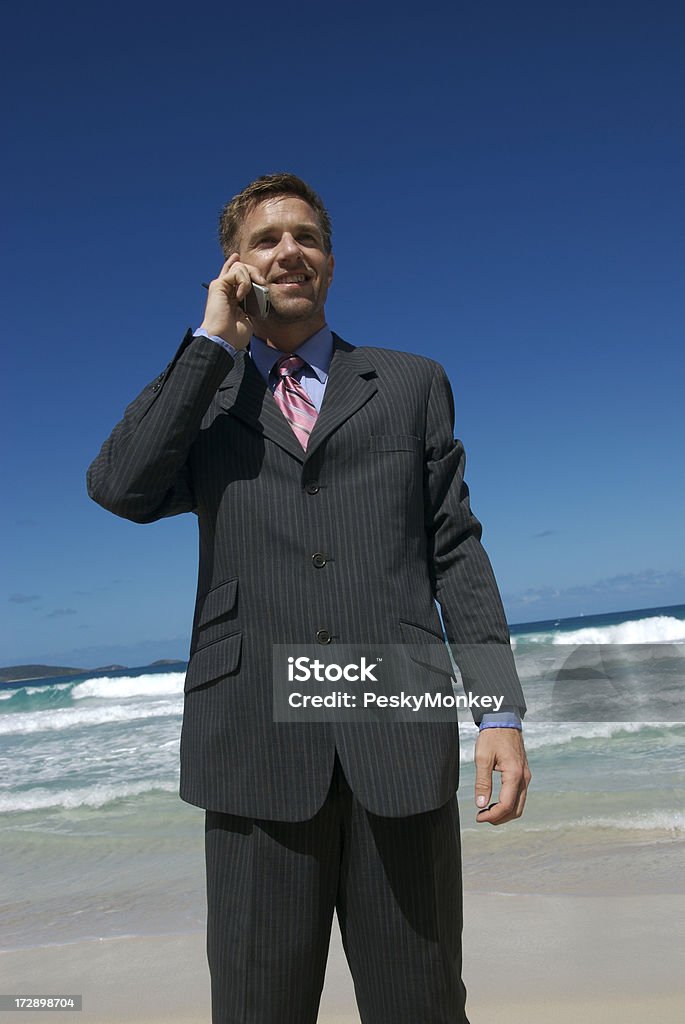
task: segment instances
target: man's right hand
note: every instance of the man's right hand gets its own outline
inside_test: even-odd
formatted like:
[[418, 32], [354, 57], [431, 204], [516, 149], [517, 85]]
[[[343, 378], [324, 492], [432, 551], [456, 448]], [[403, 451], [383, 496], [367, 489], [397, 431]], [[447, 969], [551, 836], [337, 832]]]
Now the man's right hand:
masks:
[[255, 267], [240, 262], [238, 253], [233, 253], [224, 264], [218, 277], [209, 284], [208, 294], [204, 317], [201, 327], [209, 334], [220, 337], [237, 349], [242, 349], [247, 347], [253, 332], [251, 321], [238, 304], [248, 295], [253, 282], [264, 285], [266, 281]]

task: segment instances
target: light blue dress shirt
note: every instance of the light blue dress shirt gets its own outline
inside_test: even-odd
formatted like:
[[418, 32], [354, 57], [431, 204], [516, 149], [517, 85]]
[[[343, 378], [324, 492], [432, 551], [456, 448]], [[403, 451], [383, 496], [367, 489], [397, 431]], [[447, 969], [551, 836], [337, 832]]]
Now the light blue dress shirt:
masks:
[[[331, 329], [326, 325], [305, 341], [294, 353], [304, 360], [306, 365], [294, 375], [304, 388], [319, 413], [320, 412], [326, 385], [333, 352], [333, 339]], [[276, 362], [284, 353], [270, 346], [262, 339], [253, 335], [250, 341], [248, 352], [269, 388], [273, 392], [279, 379], [276, 374], [270, 374]], [[221, 345], [235, 358], [238, 351], [222, 338], [209, 335], [204, 329], [200, 328], [194, 332], [195, 336], [203, 336]]]

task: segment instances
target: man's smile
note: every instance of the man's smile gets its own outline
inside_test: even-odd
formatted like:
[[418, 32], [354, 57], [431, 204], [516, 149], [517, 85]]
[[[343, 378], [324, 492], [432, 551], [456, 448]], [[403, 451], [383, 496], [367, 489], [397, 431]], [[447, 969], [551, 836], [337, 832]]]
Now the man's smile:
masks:
[[303, 273], [291, 273], [289, 274], [283, 274], [270, 283], [283, 286], [298, 286], [308, 282], [310, 279], [310, 275]]

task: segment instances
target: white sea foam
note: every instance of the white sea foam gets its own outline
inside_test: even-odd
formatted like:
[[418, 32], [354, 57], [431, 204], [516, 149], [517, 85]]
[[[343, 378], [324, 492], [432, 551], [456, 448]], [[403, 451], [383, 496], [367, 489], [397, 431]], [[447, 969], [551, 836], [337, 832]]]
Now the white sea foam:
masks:
[[[613, 817], [588, 817], [551, 823], [540, 826], [516, 826], [519, 833], [536, 834], [567, 832], [577, 832], [581, 829], [603, 831], [613, 830], [622, 832], [631, 831], [642, 833], [647, 832], [666, 833], [669, 838], [678, 839], [685, 837], [685, 814], [678, 810], [663, 810]], [[482, 829], [477, 826], [462, 826], [462, 831], [483, 834]]]
[[[537, 749], [567, 745], [579, 740], [608, 739], [622, 733], [638, 733], [644, 730], [667, 729], [680, 729], [683, 723], [675, 722], [629, 722], [529, 723], [524, 722], [524, 740], [527, 751]], [[473, 746], [464, 741], [475, 741], [479, 733], [468, 723], [460, 723], [460, 735], [462, 746], [460, 752], [460, 759], [463, 763], [472, 761]]]
[[0, 700], [8, 700], [12, 698], [15, 694], [19, 692], [18, 690], [4, 690], [0, 692]]
[[171, 672], [167, 673], [149, 674], [139, 676], [105, 677], [94, 677], [74, 686], [71, 695], [75, 700], [94, 697], [110, 699], [118, 699], [139, 696], [161, 696], [167, 694], [179, 694], [183, 692], [184, 678], [184, 672]]
[[623, 830], [653, 831], [661, 831], [674, 832], [680, 835], [685, 835], [685, 812], [673, 810], [663, 810], [614, 819], [596, 819], [592, 818], [582, 819], [577, 823], [581, 826], [590, 826], [600, 828], [611, 828]]
[[575, 820], [555, 823], [540, 827], [526, 828], [522, 831], [533, 832], [564, 831], [582, 828], [603, 829], [626, 831], [649, 831], [666, 832], [679, 836], [685, 836], [685, 813], [677, 810], [660, 810], [662, 811], [640, 813], [612, 818], [608, 817], [586, 817]]
[[152, 704], [119, 705], [89, 708], [68, 708], [21, 713], [6, 716], [0, 719], [0, 734], [6, 735], [23, 734], [66, 729], [83, 726], [96, 726], [110, 723], [176, 715], [181, 715], [183, 710], [183, 700], [159, 702]]
[[671, 616], [655, 616], [636, 620], [631, 620], [615, 625], [599, 627], [591, 627], [550, 635], [546, 634], [547, 639], [558, 645], [565, 644], [577, 645], [582, 644], [633, 644], [656, 643], [685, 643], [685, 621]]
[[65, 683], [57, 684], [52, 684], [41, 686], [23, 687], [23, 692], [29, 696], [43, 693], [47, 690], [64, 690], [73, 685], [70, 681]]
[[530, 723], [525, 726], [525, 742], [527, 750], [567, 744], [577, 740], [586, 740], [611, 738], [621, 733], [638, 733], [645, 730], [680, 728], [681, 723], [673, 722], [626, 722], [556, 723]]
[[76, 789], [53, 791], [39, 788], [28, 790], [24, 792], [0, 794], [0, 813], [37, 810], [59, 807], [70, 809], [81, 807], [99, 808], [116, 800], [156, 791], [177, 792], [179, 784], [175, 781], [160, 781], [144, 781], [125, 784], [95, 785], [86, 789]]

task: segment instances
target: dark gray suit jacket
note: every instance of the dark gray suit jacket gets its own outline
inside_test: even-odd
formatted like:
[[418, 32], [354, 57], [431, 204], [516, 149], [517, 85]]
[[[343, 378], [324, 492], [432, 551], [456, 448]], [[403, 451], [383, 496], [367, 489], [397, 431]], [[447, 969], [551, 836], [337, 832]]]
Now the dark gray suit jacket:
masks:
[[[323, 405], [305, 454], [247, 352], [234, 359], [220, 345], [188, 332], [168, 368], [134, 400], [88, 470], [88, 491], [95, 501], [120, 516], [142, 524], [190, 510], [197, 514], [200, 534], [199, 574], [181, 740], [181, 798], [201, 807], [259, 818], [302, 821], [314, 815], [326, 797], [336, 747], [354, 794], [369, 811], [388, 816], [410, 815], [438, 807], [455, 795], [459, 768], [458, 727], [453, 722], [274, 723], [272, 712], [272, 644], [360, 643], [407, 644], [415, 675], [430, 690], [443, 683], [450, 664], [434, 599], [439, 600], [447, 636], [469, 689], [481, 694], [503, 692], [506, 705], [526, 710], [509, 645], [509, 634], [492, 568], [480, 542], [481, 526], [470, 510], [462, 444], [454, 438], [453, 398], [444, 369], [432, 359], [396, 351], [349, 345], [337, 336]], [[471, 658], [463, 645], [483, 645], [484, 660]], [[323, 553], [325, 565], [315, 564], [314, 553]]]

